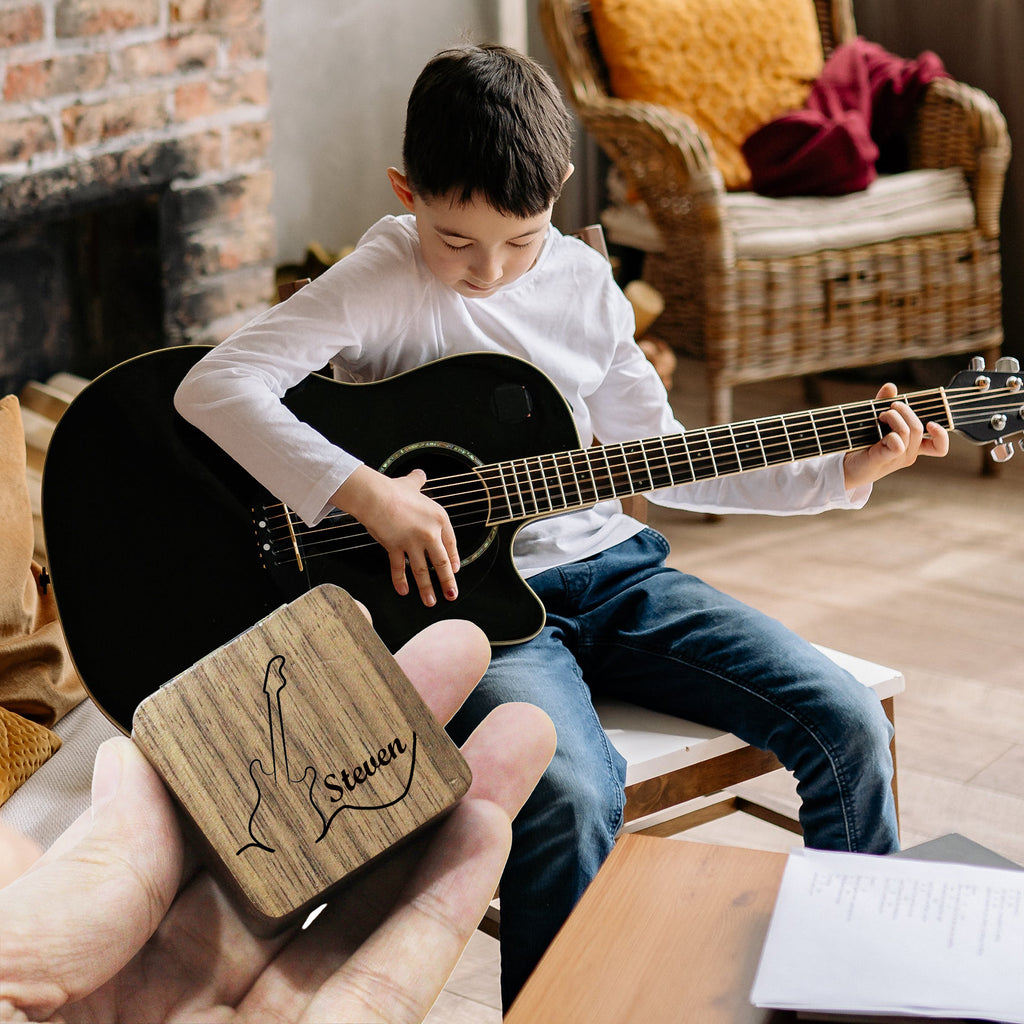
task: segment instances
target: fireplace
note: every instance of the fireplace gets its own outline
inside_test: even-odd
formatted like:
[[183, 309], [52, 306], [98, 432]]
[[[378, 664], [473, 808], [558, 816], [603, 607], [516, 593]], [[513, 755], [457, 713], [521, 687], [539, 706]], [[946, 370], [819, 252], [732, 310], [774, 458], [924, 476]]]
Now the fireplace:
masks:
[[262, 0], [28, 0], [0, 8], [0, 393], [16, 392], [24, 382], [65, 370], [91, 377], [132, 354], [166, 345], [217, 342], [272, 301], [275, 248], [267, 154], [270, 138]]

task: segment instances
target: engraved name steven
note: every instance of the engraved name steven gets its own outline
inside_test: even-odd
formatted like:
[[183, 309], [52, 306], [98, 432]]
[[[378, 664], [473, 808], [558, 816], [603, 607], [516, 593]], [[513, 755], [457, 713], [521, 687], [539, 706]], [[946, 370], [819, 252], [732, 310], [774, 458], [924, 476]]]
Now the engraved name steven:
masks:
[[332, 771], [324, 779], [324, 788], [339, 794], [330, 798], [334, 803], [341, 799], [344, 791], [352, 792], [374, 775], [379, 768], [386, 766], [396, 759], [399, 755], [405, 753], [408, 748], [397, 736], [386, 748], [381, 748], [375, 756], [371, 756], [360, 765], [353, 767], [352, 772], [342, 769], [339, 774], [345, 789], [330, 780], [338, 778]]
[[[254, 847], [274, 854], [279, 843], [294, 845], [302, 841], [302, 819], [308, 820], [315, 843], [325, 838], [335, 817], [343, 810], [368, 812], [384, 810], [402, 801], [409, 793], [415, 773], [417, 739], [414, 731], [406, 742], [397, 736], [359, 763], [327, 772], [318, 788], [316, 767], [308, 764], [297, 777], [293, 777], [290, 769], [281, 693], [288, 684], [284, 673], [285, 657], [276, 654], [266, 665], [262, 689], [267, 702], [267, 733], [270, 751], [270, 769], [265, 768], [262, 758], [254, 757], [247, 768], [256, 789], [256, 797], [248, 821], [249, 842], [236, 851], [236, 856]], [[389, 777], [388, 792], [394, 792], [394, 779], [405, 780], [400, 792], [391, 799], [379, 800], [372, 782], [368, 791], [359, 792], [378, 773], [386, 770]], [[321, 807], [325, 789], [331, 806], [328, 814]]]

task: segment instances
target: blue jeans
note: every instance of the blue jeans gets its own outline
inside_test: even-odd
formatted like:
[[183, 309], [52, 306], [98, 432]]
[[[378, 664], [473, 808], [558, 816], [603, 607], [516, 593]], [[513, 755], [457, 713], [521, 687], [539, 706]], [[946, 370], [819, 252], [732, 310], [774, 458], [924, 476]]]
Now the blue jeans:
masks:
[[614, 697], [729, 731], [758, 747], [770, 750], [795, 774], [802, 803], [800, 818], [807, 846], [884, 854], [898, 849], [890, 751], [892, 728], [875, 694], [780, 623], [664, 564], [670, 546], [659, 533], [649, 529], [592, 558], [547, 571], [529, 580], [548, 612], [544, 631], [525, 644], [494, 648], [490, 668], [448, 729], [459, 743], [496, 704], [521, 700], [544, 708], [555, 724], [559, 741], [554, 759], [514, 823], [511, 855], [501, 881], [502, 998], [506, 1009], [613, 846], [623, 820], [625, 761], [605, 736], [591, 702], [594, 696]]

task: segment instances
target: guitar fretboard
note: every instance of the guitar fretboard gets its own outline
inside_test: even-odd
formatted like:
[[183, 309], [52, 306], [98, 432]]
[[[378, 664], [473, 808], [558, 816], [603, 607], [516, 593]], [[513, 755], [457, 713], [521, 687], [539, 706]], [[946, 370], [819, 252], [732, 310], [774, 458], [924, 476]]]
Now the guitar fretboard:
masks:
[[[489, 507], [488, 525], [512, 522], [590, 506], [601, 501], [764, 468], [833, 453], [868, 448], [887, 432], [878, 417], [893, 401], [870, 401], [692, 430], [678, 434], [574, 450], [492, 464], [477, 471], [486, 488]], [[936, 420], [952, 427], [942, 388], [902, 398], [924, 419]]]

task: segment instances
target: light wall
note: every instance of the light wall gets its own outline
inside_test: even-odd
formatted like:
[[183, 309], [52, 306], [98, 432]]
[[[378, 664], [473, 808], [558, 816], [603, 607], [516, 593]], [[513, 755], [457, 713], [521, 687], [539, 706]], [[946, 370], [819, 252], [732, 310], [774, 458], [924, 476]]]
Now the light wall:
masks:
[[266, 0], [271, 114], [274, 130], [271, 157], [275, 178], [273, 207], [277, 221], [279, 261], [301, 261], [310, 240], [334, 250], [356, 242], [364, 230], [383, 214], [401, 212], [384, 175], [388, 165], [401, 166], [401, 145], [407, 96], [422, 66], [439, 49], [462, 42], [504, 41], [522, 47], [526, 42], [525, 0], [300, 0]]
[[[536, 20], [537, 0], [428, 0], [422, 4], [390, 0], [265, 0], [268, 29], [271, 115], [274, 127], [271, 157], [275, 175], [274, 200], [280, 262], [300, 262], [311, 240], [335, 251], [358, 240], [363, 231], [384, 214], [401, 212], [385, 178], [386, 167], [401, 164], [401, 145], [407, 95], [423, 64], [439, 49], [462, 42], [500, 41], [534, 55], [558, 79]], [[597, 147], [578, 129], [574, 173], [555, 212], [555, 223], [567, 231], [597, 219], [599, 190]]]

